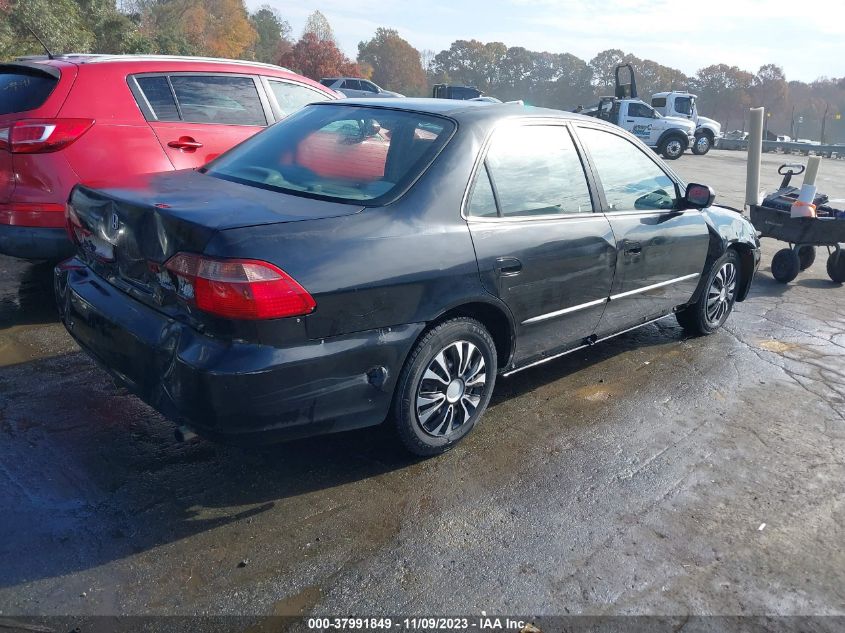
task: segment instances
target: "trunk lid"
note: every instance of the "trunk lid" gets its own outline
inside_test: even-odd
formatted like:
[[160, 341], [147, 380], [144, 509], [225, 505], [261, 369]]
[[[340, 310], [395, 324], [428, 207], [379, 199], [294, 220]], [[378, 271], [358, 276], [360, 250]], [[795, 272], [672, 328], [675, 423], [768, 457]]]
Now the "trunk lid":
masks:
[[311, 199], [269, 191], [223, 180], [192, 171], [185, 171], [135, 177], [131, 189], [96, 189], [89, 185], [76, 187], [71, 196], [71, 204], [79, 229], [74, 230], [80, 245], [80, 257], [101, 276], [149, 305], [167, 310], [180, 311], [184, 309], [177, 300], [172, 276], [163, 266], [177, 252], [202, 253], [210, 240], [219, 230], [311, 220], [354, 214], [363, 210], [361, 206]]
[[76, 77], [77, 69], [74, 64], [62, 62], [49, 62], [45, 63], [21, 61], [21, 62], [0, 63], [0, 203], [8, 202], [11, 198], [16, 186], [14, 156], [2, 147], [3, 136], [8, 134], [8, 125], [21, 119], [52, 118], [56, 117]]

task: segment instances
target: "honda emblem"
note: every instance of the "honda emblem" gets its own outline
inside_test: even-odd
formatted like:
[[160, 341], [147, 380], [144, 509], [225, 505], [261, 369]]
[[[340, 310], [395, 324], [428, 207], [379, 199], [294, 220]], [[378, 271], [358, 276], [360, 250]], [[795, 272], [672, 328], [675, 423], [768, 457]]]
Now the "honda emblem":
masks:
[[116, 213], [112, 213], [110, 220], [110, 226], [113, 231], [117, 231], [119, 229], [120, 223], [118, 215]]

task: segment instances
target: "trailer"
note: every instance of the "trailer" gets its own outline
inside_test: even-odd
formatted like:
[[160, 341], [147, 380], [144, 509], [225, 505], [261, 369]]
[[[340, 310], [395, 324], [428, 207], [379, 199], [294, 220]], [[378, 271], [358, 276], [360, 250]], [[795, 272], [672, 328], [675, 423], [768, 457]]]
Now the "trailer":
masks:
[[818, 246], [828, 250], [827, 272], [832, 281], [839, 283], [845, 282], [845, 257], [842, 253], [842, 246], [845, 241], [845, 211], [829, 207], [827, 195], [817, 195], [815, 200], [817, 217], [791, 217], [791, 206], [798, 196], [798, 188], [790, 186], [791, 176], [803, 173], [805, 166], [786, 164], [779, 167], [778, 173], [784, 177], [779, 189], [763, 200], [762, 205], [750, 205], [750, 220], [762, 237], [767, 237], [787, 243], [789, 246], [778, 251], [773, 258], [771, 266], [773, 278], [782, 283], [788, 283], [795, 279], [800, 272], [810, 267], [815, 262]]

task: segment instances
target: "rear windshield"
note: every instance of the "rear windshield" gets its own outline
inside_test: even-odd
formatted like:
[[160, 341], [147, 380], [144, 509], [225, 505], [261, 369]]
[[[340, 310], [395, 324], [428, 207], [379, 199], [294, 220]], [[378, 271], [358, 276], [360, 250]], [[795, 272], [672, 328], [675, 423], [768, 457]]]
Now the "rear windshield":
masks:
[[324, 78], [320, 80], [320, 83], [325, 86], [330, 87], [337, 81], [337, 78]]
[[383, 203], [405, 190], [426, 168], [449, 139], [455, 126], [449, 119], [418, 113], [358, 106], [310, 105], [226, 153], [207, 167], [206, 173], [216, 177], [258, 187], [306, 196], [375, 205]]
[[57, 79], [34, 70], [22, 69], [11, 70], [7, 68], [0, 71], [0, 115], [28, 111], [42, 106], [58, 82]]

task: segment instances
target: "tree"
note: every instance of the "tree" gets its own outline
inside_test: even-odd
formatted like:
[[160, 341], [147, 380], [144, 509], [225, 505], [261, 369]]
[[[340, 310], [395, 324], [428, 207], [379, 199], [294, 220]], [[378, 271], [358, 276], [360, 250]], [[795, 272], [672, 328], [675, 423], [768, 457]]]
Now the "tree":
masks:
[[751, 102], [750, 90], [755, 77], [751, 74], [736, 67], [724, 64], [716, 64], [698, 70], [696, 74], [690, 81], [690, 88], [699, 95], [699, 109], [703, 114], [717, 119], [723, 122], [726, 129], [731, 119], [742, 121]]
[[334, 76], [360, 76], [361, 70], [358, 65], [350, 61], [331, 40], [320, 40], [313, 32], [306, 32], [298, 42], [285, 54], [281, 56], [279, 63], [313, 79], [319, 80], [320, 78]]
[[333, 30], [324, 14], [318, 10], [310, 14], [306, 21], [303, 32], [303, 36], [309, 33], [315, 35], [318, 41], [330, 41], [336, 45], [337, 43]]
[[202, 55], [231, 58], [238, 58], [251, 48], [258, 37], [250, 22], [242, 0], [155, 0], [145, 11], [142, 23], [144, 34], [153, 42], [156, 52], [169, 54]]
[[27, 28], [31, 28], [46, 44], [54, 53], [69, 52], [91, 52], [95, 38], [85, 22], [79, 4], [71, 0], [12, 0], [8, 5], [0, 25], [0, 59], [27, 54], [43, 54], [44, 50]]
[[401, 93], [415, 96], [424, 95], [427, 91], [426, 76], [421, 63], [420, 53], [397, 33], [395, 29], [378, 28], [373, 39], [358, 44], [358, 62], [372, 66], [372, 80], [378, 84]]
[[488, 91], [498, 83], [502, 63], [507, 54], [507, 48], [502, 42], [491, 42], [486, 44], [476, 40], [459, 40], [452, 43], [449, 49], [442, 51], [435, 56], [434, 67], [435, 71], [449, 77], [451, 81], [472, 85], [483, 91]]
[[593, 84], [600, 95], [608, 95], [613, 94], [615, 83], [615, 67], [626, 59], [626, 55], [621, 49], [609, 49], [599, 52], [588, 64], [592, 72], [592, 78]]
[[254, 60], [266, 63], [274, 63], [292, 47], [290, 40], [291, 28], [289, 23], [283, 19], [277, 10], [268, 5], [263, 5], [257, 11], [250, 15], [250, 22], [257, 35], [256, 39], [251, 51], [251, 55]]

